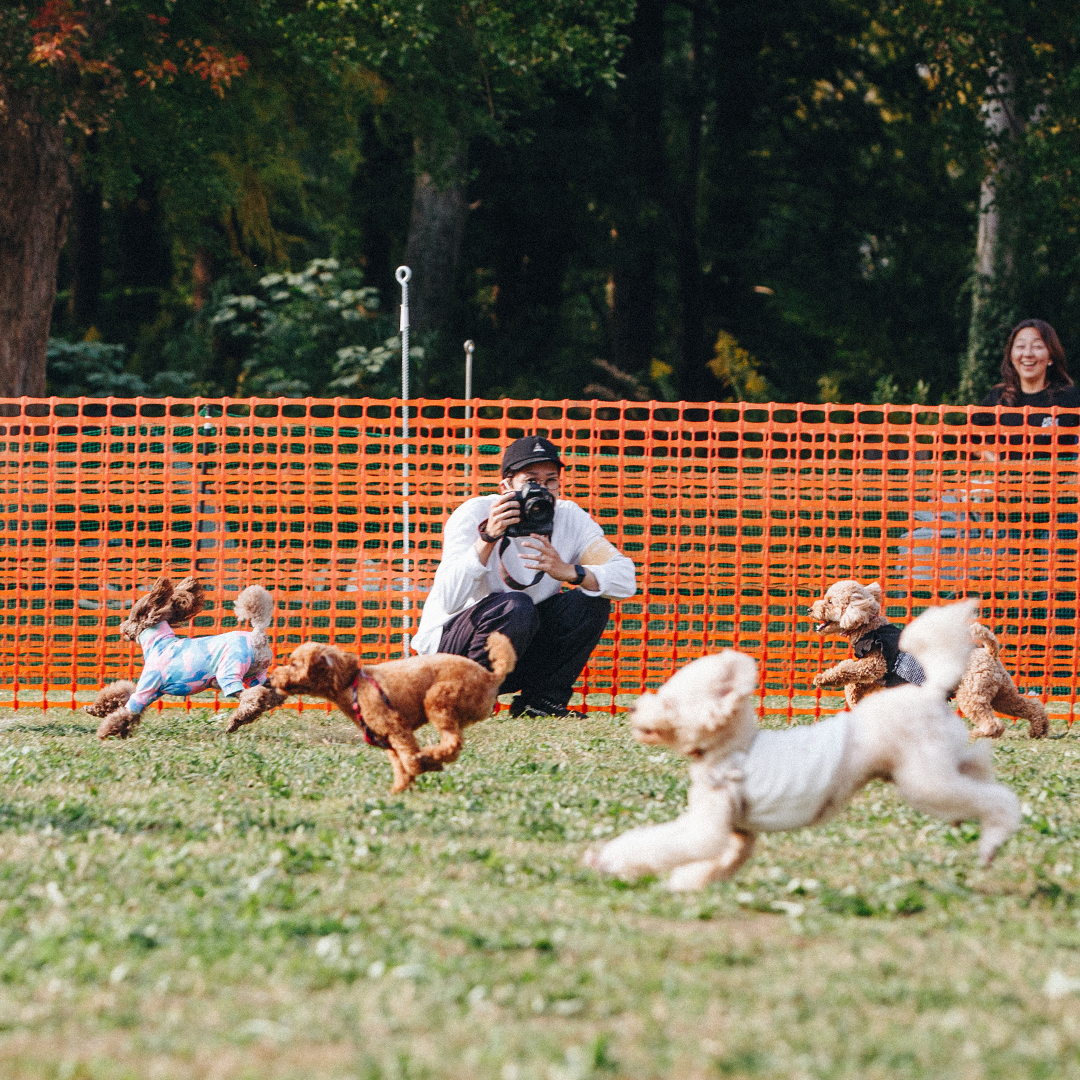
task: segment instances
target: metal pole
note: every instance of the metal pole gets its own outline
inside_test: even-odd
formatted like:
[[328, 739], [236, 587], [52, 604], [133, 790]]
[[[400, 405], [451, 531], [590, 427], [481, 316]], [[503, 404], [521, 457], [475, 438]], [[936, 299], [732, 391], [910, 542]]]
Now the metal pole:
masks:
[[[470, 339], [464, 342], [464, 348], [466, 356], [465, 375], [465, 395], [466, 401], [470, 401], [472, 397], [472, 370], [473, 356], [475, 349], [474, 341]], [[472, 413], [471, 405], [467, 404], [465, 411], [465, 418], [471, 418]]]
[[412, 273], [408, 266], [399, 266], [394, 276], [401, 287], [400, 329], [402, 344], [402, 438], [403, 550], [403, 595], [402, 600], [403, 622], [403, 656], [407, 658], [410, 652], [411, 634], [411, 582], [409, 576], [410, 567], [409, 502], [409, 414], [408, 410], [409, 390], [409, 317], [408, 286]]

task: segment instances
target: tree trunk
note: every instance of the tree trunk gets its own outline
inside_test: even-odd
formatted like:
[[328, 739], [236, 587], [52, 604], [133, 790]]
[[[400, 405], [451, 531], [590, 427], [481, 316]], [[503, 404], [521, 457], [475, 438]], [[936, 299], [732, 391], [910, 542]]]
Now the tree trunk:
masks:
[[626, 78], [622, 91], [621, 138], [625, 148], [626, 196], [612, 200], [632, 210], [616, 219], [613, 268], [614, 300], [611, 359], [619, 368], [634, 375], [647, 368], [655, 353], [659, 258], [664, 242], [661, 218], [664, 195], [663, 71], [664, 48], [664, 17], [666, 0], [639, 0], [628, 33], [630, 40], [624, 63]]
[[673, 194], [671, 214], [675, 229], [675, 254], [681, 294], [681, 321], [680, 330], [682, 361], [680, 384], [683, 397], [688, 400], [708, 400], [716, 396], [718, 385], [715, 377], [706, 365], [710, 359], [705, 327], [705, 294], [697, 221], [701, 164], [702, 119], [705, 104], [701, 73], [704, 46], [701, 5], [695, 4], [691, 13], [691, 38], [689, 82], [690, 86], [684, 113], [687, 135], [687, 147], [682, 184], [669, 183], [667, 187]]
[[[465, 153], [463, 148], [447, 157], [437, 175], [425, 170], [416, 174], [405, 261], [412, 271], [410, 287], [410, 329], [417, 338], [442, 326], [454, 291], [455, 277], [467, 214], [465, 191]], [[422, 147], [417, 144], [417, 159], [422, 162]]]
[[972, 308], [967, 351], [961, 361], [958, 399], [961, 404], [978, 402], [998, 377], [998, 367], [1005, 340], [1002, 334], [1012, 317], [1008, 300], [1014, 263], [1011, 241], [1015, 238], [1002, 216], [996, 190], [998, 179], [1003, 175], [1005, 154], [1000, 145], [1003, 136], [1007, 135], [1014, 141], [1023, 135], [1026, 125], [1015, 113], [1012, 100], [1013, 79], [1008, 73], [992, 72], [989, 103], [984, 107], [984, 124], [995, 163], [982, 181], [976, 251], [972, 288]]
[[61, 128], [40, 118], [31, 99], [10, 93], [0, 114], [0, 396], [43, 396], [45, 389], [46, 351], [56, 287], [57, 263], [65, 238], [71, 191], [67, 155]]
[[1000, 228], [1000, 211], [995, 199], [993, 173], [982, 180], [975, 262], [972, 284], [972, 303], [967, 352], [962, 359], [958, 395], [960, 404], [979, 402], [995, 380], [992, 368], [993, 340], [999, 319], [995, 319], [992, 300], [995, 289], [995, 263], [998, 257], [998, 240]]

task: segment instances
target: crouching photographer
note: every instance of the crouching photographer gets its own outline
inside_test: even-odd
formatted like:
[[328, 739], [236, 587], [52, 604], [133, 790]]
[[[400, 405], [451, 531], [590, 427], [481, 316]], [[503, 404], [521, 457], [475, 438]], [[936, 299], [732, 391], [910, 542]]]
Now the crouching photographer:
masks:
[[553, 443], [534, 435], [515, 441], [504, 453], [499, 494], [470, 499], [451, 514], [444, 531], [442, 557], [412, 646], [421, 654], [440, 652], [466, 656], [490, 668], [485, 641], [491, 632], [500, 631], [510, 638], [518, 657], [517, 665], [502, 687], [504, 693], [519, 692], [510, 710], [513, 716], [583, 717], [568, 708], [573, 686], [608, 623], [612, 599], [628, 598], [637, 592], [634, 563], [605, 539], [602, 527], [574, 502], [559, 498], [563, 464]]

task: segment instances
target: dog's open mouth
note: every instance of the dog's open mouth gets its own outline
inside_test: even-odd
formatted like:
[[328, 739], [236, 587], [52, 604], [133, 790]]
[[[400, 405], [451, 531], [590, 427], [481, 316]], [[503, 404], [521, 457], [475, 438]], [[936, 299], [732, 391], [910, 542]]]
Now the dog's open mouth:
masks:
[[814, 631], [820, 633], [824, 633], [832, 623], [829, 621], [822, 621], [814, 624]]

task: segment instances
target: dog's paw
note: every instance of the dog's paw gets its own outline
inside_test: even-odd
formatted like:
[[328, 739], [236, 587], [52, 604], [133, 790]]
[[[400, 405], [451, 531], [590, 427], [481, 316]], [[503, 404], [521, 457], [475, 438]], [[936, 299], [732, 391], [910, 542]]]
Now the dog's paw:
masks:
[[126, 739], [132, 734], [138, 725], [140, 720], [139, 716], [130, 712], [126, 709], [119, 709], [107, 716], [97, 730], [97, 737], [101, 740], [112, 738]]
[[984, 828], [978, 846], [978, 857], [980, 865], [985, 868], [989, 867], [994, 860], [998, 851], [1008, 838], [1011, 833], [1007, 830], [991, 828]]
[[683, 892], [696, 891], [705, 887], [712, 879], [716, 870], [716, 865], [713, 860], [685, 864], [674, 869], [669, 876], [667, 884], [668, 889], [673, 892]]
[[1049, 733], [1049, 722], [1048, 717], [1044, 716], [1040, 718], [1031, 720], [1029, 726], [1029, 737], [1033, 739], [1038, 739], [1046, 737]]
[[650, 868], [637, 866], [621, 855], [616, 845], [611, 843], [596, 848], [588, 849], [583, 860], [588, 867], [598, 873], [625, 881], [632, 881], [650, 872]]

